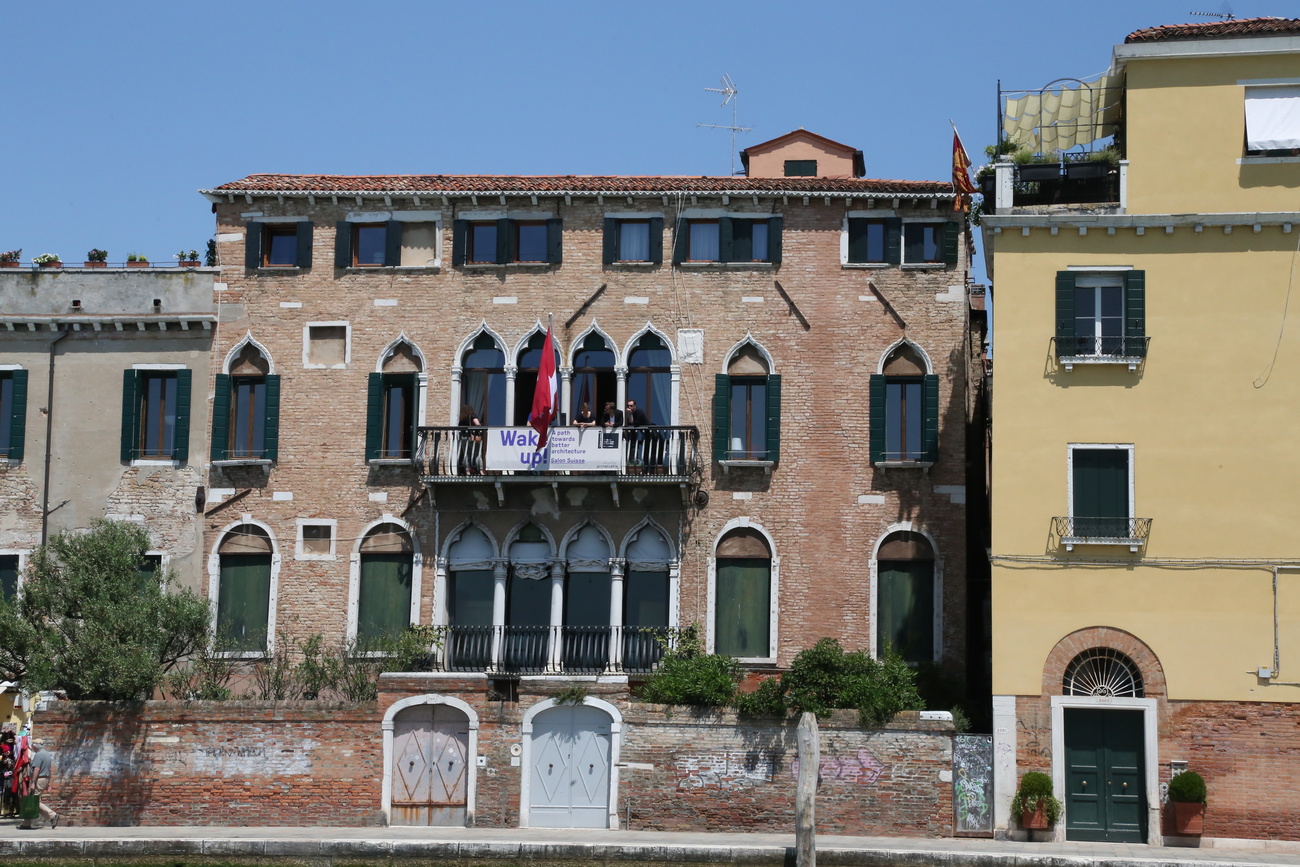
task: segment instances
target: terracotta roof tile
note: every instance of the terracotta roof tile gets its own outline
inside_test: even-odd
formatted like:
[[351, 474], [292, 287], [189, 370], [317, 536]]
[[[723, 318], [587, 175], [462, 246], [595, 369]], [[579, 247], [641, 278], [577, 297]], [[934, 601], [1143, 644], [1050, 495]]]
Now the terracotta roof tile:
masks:
[[924, 181], [810, 178], [806, 177], [777, 178], [657, 176], [518, 176], [376, 175], [366, 176], [255, 174], [202, 192], [219, 193], [309, 193], [506, 194], [687, 193], [746, 193], [928, 195], [952, 195], [952, 187], [949, 181]]
[[1147, 42], [1292, 33], [1300, 33], [1300, 19], [1292, 19], [1269, 17], [1248, 18], [1198, 23], [1159, 26], [1135, 31], [1126, 37], [1125, 43]]

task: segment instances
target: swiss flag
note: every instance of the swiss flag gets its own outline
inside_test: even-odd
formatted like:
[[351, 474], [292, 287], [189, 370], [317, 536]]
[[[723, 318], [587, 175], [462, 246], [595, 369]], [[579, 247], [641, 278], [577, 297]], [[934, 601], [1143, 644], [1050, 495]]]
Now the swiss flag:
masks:
[[538, 376], [528, 423], [539, 433], [538, 451], [546, 446], [549, 427], [558, 413], [558, 393], [554, 343], [552, 333], [548, 328], [538, 372]]

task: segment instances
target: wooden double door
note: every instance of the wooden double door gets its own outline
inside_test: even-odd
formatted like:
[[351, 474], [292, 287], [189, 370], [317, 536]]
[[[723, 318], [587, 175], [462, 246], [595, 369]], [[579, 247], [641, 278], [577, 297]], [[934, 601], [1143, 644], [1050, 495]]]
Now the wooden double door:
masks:
[[1066, 836], [1068, 840], [1118, 842], [1146, 842], [1147, 811], [1144, 734], [1144, 713], [1139, 710], [1066, 708], [1064, 714]]
[[440, 704], [425, 704], [402, 709], [394, 719], [391, 777], [391, 825], [463, 826], [467, 823], [468, 759], [468, 716], [458, 709]]

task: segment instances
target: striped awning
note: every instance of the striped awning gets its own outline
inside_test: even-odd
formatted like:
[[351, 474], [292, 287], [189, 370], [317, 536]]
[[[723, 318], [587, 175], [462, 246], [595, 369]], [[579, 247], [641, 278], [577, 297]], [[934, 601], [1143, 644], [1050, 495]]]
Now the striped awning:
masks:
[[1123, 70], [1112, 69], [1089, 80], [1060, 79], [1037, 91], [1002, 92], [1006, 98], [1003, 120], [1003, 130], [1006, 138], [1016, 145], [1024, 146], [1038, 153], [1067, 149], [1112, 135], [1117, 129], [1121, 113], [1124, 84]]

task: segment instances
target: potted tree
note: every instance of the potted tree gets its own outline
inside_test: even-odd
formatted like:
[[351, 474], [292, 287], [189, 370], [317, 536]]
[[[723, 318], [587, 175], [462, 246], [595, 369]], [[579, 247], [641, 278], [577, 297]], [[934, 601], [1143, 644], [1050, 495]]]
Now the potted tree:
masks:
[[1028, 772], [1022, 778], [1016, 793], [1011, 803], [1011, 813], [1019, 819], [1022, 827], [1027, 830], [1045, 830], [1054, 826], [1060, 814], [1061, 802], [1053, 796], [1053, 789], [1050, 777], [1040, 772]]
[[106, 267], [108, 254], [106, 250], [94, 248], [87, 252], [84, 267], [89, 268], [102, 268]]
[[5, 268], [16, 268], [20, 266], [21, 253], [21, 249], [0, 252], [0, 267]]
[[1199, 836], [1203, 830], [1203, 821], [1207, 799], [1207, 791], [1204, 779], [1198, 772], [1187, 770], [1172, 777], [1168, 786], [1168, 797], [1173, 814], [1173, 828], [1175, 833], [1180, 835]]

